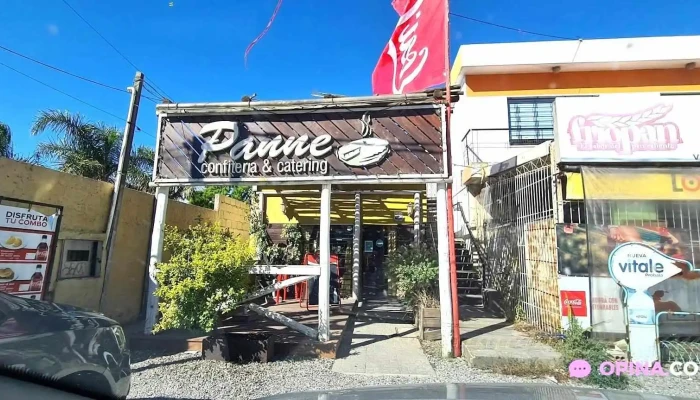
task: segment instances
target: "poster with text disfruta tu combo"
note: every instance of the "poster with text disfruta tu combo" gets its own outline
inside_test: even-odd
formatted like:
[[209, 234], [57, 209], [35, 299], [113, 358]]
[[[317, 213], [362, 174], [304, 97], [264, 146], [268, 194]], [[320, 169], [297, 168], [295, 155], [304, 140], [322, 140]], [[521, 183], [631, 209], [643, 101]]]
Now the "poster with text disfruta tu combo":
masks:
[[57, 216], [53, 215], [45, 215], [39, 212], [23, 208], [0, 205], [0, 291], [26, 298], [42, 299], [45, 285], [48, 281], [47, 276], [48, 264], [51, 259], [52, 242], [55, 236]]

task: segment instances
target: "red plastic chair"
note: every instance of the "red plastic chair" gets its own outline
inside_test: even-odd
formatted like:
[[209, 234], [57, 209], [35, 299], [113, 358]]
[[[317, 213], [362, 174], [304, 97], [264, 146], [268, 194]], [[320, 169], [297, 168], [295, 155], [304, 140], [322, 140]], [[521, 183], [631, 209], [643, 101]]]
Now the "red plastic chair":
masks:
[[[299, 291], [300, 295], [298, 296], [299, 302], [300, 307], [304, 308], [304, 301], [306, 301], [306, 309], [309, 310], [312, 308], [308, 305], [310, 292], [309, 289], [309, 280], [299, 283]], [[318, 254], [307, 253], [304, 257], [303, 265], [319, 265]], [[340, 280], [339, 269], [339, 256], [336, 254], [330, 254], [330, 260], [331, 268], [335, 268], [337, 276], [338, 276]]]

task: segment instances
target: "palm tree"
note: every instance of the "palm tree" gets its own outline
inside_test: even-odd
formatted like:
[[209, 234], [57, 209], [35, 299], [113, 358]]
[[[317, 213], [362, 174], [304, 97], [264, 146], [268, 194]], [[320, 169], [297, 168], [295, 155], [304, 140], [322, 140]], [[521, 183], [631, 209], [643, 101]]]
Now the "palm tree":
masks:
[[12, 133], [10, 127], [6, 124], [0, 122], [0, 156], [8, 158], [12, 158], [13, 154], [12, 145]]
[[[35, 156], [38, 161], [61, 171], [108, 182], [115, 182], [122, 142], [122, 134], [116, 127], [87, 121], [83, 116], [77, 113], [73, 114], [67, 111], [47, 110], [39, 113], [31, 129], [32, 135], [38, 135], [48, 131], [54, 132], [55, 136], [37, 145]], [[126, 183], [127, 187], [139, 190], [147, 190], [150, 179], [154, 157], [152, 148], [141, 146], [132, 150], [130, 165], [127, 172]]]
[[0, 122], [0, 157], [4, 157], [12, 159], [19, 161], [30, 163], [35, 163], [36, 161], [33, 156], [30, 157], [21, 156], [13, 152], [12, 137], [12, 133], [11, 128], [7, 124]]

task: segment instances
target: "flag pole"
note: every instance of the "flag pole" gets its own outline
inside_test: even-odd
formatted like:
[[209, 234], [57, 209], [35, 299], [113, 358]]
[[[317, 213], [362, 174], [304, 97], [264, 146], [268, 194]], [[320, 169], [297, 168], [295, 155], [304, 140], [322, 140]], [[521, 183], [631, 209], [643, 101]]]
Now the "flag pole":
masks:
[[[449, 182], [447, 186], [447, 209], [449, 258], [452, 310], [453, 344], [452, 342], [453, 354], [456, 357], [461, 357], [461, 342], [459, 322], [459, 304], [458, 297], [456, 265], [454, 212], [452, 182]], [[450, 13], [449, 4], [449, 0], [445, 0], [445, 72], [446, 100], [445, 121], [446, 130], [445, 134], [446, 140], [448, 163], [447, 161], [448, 174], [453, 180], [452, 170], [451, 115], [452, 111], [451, 94], [450, 34], [449, 17]]]

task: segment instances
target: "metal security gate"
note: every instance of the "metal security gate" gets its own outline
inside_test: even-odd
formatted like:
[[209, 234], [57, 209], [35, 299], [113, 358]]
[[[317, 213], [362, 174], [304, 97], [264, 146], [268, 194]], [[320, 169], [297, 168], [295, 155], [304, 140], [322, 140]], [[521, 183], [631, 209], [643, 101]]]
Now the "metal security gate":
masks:
[[560, 330], [560, 311], [557, 278], [557, 260], [555, 226], [556, 221], [553, 197], [556, 184], [550, 157], [546, 156], [525, 163], [499, 175], [491, 176], [479, 195], [475, 216], [476, 235], [486, 250], [489, 267], [485, 273], [485, 287], [499, 292], [502, 297], [502, 306], [508, 317], [519, 317], [543, 331], [554, 332]]

